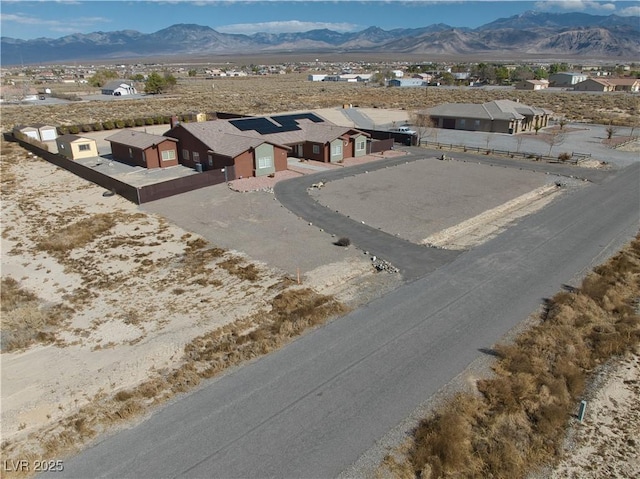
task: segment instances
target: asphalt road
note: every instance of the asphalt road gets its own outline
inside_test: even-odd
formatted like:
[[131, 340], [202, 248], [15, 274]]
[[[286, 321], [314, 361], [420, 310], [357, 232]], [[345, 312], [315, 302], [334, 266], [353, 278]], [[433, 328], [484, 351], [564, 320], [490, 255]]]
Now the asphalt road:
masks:
[[103, 439], [80, 454], [65, 461], [65, 472], [54, 477], [107, 477], [308, 478], [336, 477], [393, 427], [409, 415], [414, 408], [445, 385], [481, 353], [529, 315], [547, 298], [637, 234], [640, 214], [640, 163], [571, 192], [488, 242], [443, 263], [436, 270], [303, 337], [276, 352], [210, 382], [206, 386], [160, 410], [138, 426]]

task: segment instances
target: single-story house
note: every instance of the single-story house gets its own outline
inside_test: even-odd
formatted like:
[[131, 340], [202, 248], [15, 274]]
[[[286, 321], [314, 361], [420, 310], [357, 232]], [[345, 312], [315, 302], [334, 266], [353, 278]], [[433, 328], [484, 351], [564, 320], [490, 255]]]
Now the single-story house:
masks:
[[528, 106], [516, 101], [506, 100], [496, 100], [482, 104], [452, 103], [443, 104], [419, 113], [430, 117], [435, 127], [449, 129], [491, 132], [515, 134], [520, 132], [533, 130], [537, 127], [541, 128], [548, 125], [549, 118], [552, 112], [545, 109]]
[[421, 79], [415, 78], [396, 78], [388, 81], [388, 86], [393, 87], [420, 87], [427, 86], [427, 82]]
[[162, 168], [178, 165], [177, 144], [176, 139], [164, 136], [149, 134], [145, 132], [130, 130], [122, 130], [106, 138], [111, 144], [112, 157], [116, 160], [141, 166], [147, 168]]
[[27, 126], [18, 126], [14, 127], [13, 131], [21, 133], [29, 137], [42, 142], [49, 141], [54, 141], [58, 136], [57, 132], [57, 128], [54, 126], [43, 124], [35, 124]]
[[138, 94], [133, 82], [126, 80], [114, 80], [109, 82], [102, 87], [101, 92], [104, 95], [110, 95], [117, 96]]
[[431, 82], [434, 76], [434, 75], [427, 73], [417, 73], [412, 76], [412, 78], [419, 79], [420, 79], [428, 83], [429, 82]]
[[56, 138], [58, 153], [72, 160], [95, 157], [99, 156], [96, 140], [72, 134], [66, 134]]
[[170, 130], [164, 135], [177, 139], [180, 145], [180, 164], [205, 170], [220, 169], [233, 166], [235, 177], [263, 176], [287, 169], [287, 157], [291, 156], [325, 162], [338, 162], [346, 158], [366, 155], [368, 134], [350, 127], [343, 127], [332, 124], [312, 113], [295, 114], [266, 117], [253, 117], [192, 123], [180, 123]]
[[550, 81], [542, 79], [543, 80], [524, 80], [516, 83], [515, 87], [517, 90], [521, 90], [536, 91], [548, 88]]
[[626, 78], [618, 78], [614, 79], [608, 79], [609, 83], [614, 85], [615, 91], [640, 92], [640, 79]]
[[615, 91], [615, 85], [611, 83], [611, 80], [602, 78], [590, 78], [586, 80], [579, 83], [574, 86], [574, 90], [577, 91], [605, 92], [611, 92]]
[[549, 76], [549, 82], [551, 86], [558, 87], [571, 87], [579, 83], [588, 79], [588, 75], [587, 74], [571, 72], [559, 72]]

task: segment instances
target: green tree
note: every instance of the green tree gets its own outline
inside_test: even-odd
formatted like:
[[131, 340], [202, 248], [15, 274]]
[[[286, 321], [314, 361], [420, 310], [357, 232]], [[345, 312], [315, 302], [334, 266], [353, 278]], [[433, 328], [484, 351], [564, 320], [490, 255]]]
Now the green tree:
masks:
[[539, 80], [548, 78], [548, 75], [546, 69], [542, 67], [539, 67], [534, 70], [534, 79]]
[[444, 72], [440, 77], [440, 81], [445, 85], [453, 85], [455, 81], [455, 78], [453, 74], [448, 72]]
[[147, 78], [144, 89], [147, 94], [159, 94], [166, 90], [166, 84], [165, 80], [161, 75], [156, 72], [152, 72]]
[[99, 70], [91, 77], [88, 80], [89, 85], [95, 87], [102, 87], [111, 80], [117, 79], [118, 75], [116, 71], [110, 70]]
[[510, 78], [509, 70], [504, 66], [499, 66], [495, 68], [495, 73], [496, 81], [498, 84], [502, 84], [502, 83]]
[[172, 73], [165, 72], [164, 74], [165, 90], [169, 90], [175, 87], [177, 83], [176, 77], [171, 74]]
[[190, 69], [188, 72], [188, 76], [191, 77], [195, 77], [197, 74], [197, 70], [193, 69]]
[[511, 76], [511, 80], [513, 81], [530, 80], [534, 78], [534, 73], [529, 66], [518, 66], [512, 71]]

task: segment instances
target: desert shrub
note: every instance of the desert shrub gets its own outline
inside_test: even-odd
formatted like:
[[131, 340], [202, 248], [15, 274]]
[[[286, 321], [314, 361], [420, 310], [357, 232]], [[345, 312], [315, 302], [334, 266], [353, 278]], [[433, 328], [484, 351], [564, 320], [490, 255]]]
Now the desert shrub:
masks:
[[126, 401], [130, 399], [134, 396], [134, 392], [127, 390], [121, 390], [114, 395], [114, 399], [118, 401], [122, 402]]
[[155, 124], [161, 125], [162, 124], [166, 124], [170, 123], [170, 117], [166, 116], [157, 116], [154, 118]]
[[116, 120], [115, 123], [115, 128], [120, 129], [124, 128], [125, 126], [125, 121], [123, 120]]
[[64, 135], [69, 133], [69, 127], [67, 126], [60, 126], [56, 128], [59, 135]]
[[103, 129], [103, 124], [100, 122], [96, 122], [92, 124], [93, 131], [102, 131]]
[[74, 126], [70, 126], [68, 130], [70, 134], [76, 134], [80, 133], [80, 127], [76, 125], [72, 125]]
[[138, 127], [140, 126], [144, 126], [145, 124], [145, 119], [143, 118], [136, 118], [134, 121], [134, 125]]
[[335, 245], [345, 247], [349, 246], [351, 243], [350, 239], [347, 237], [341, 237], [334, 243]]
[[90, 124], [85, 124], [81, 126], [82, 133], [83, 132], [92, 132], [93, 130], [93, 126]]
[[108, 120], [102, 123], [103, 130], [111, 130], [115, 128], [115, 125], [113, 121], [109, 120]]
[[39, 248], [52, 253], [64, 253], [78, 247], [82, 247], [112, 228], [117, 223], [113, 214], [97, 214], [90, 217], [78, 221], [53, 233], [39, 243]]
[[136, 123], [134, 119], [128, 119], [124, 120], [124, 127], [126, 127], [128, 128], [136, 126]]
[[[469, 394], [457, 396], [437, 410], [416, 429], [408, 460], [417, 477], [489, 477], [500, 478], [523, 477], [530, 471], [560, 455], [565, 428], [584, 389], [589, 376], [596, 366], [633, 348], [640, 344], [640, 316], [635, 308], [640, 272], [640, 236], [624, 250], [585, 278], [580, 288], [570, 292], [560, 292], [549, 301], [541, 323], [521, 333], [513, 343], [494, 347], [498, 359], [494, 365], [494, 377], [477, 381], [478, 396]], [[461, 402], [470, 405], [463, 409]]]
[[569, 161], [571, 160], [572, 156], [571, 154], [567, 152], [562, 152], [564, 153], [559, 154], [558, 158], [559, 160], [564, 162]]
[[151, 117], [147, 117], [145, 120], [145, 124], [148, 125], [154, 125], [155, 123], [155, 119]]

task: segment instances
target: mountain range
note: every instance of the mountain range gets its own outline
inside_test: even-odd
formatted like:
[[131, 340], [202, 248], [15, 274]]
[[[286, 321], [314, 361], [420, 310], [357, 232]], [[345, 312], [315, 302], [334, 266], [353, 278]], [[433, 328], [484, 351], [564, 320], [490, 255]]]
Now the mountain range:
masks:
[[341, 33], [326, 29], [281, 34], [259, 33], [248, 35], [220, 33], [210, 27], [192, 24], [177, 24], [153, 33], [147, 34], [132, 30], [69, 35], [57, 39], [41, 38], [28, 40], [0, 37], [1, 63], [7, 65], [97, 60], [140, 59], [147, 57], [182, 57], [210, 55], [295, 53], [314, 52], [426, 54], [439, 55], [485, 55], [507, 53], [524, 57], [532, 55], [568, 55], [586, 59], [615, 58], [619, 61], [636, 59], [640, 48], [640, 23], [637, 17], [601, 16], [578, 13], [553, 14], [529, 11], [519, 15], [499, 19], [474, 29], [452, 27], [445, 24], [436, 24], [420, 28], [384, 30], [375, 26], [358, 32]]

